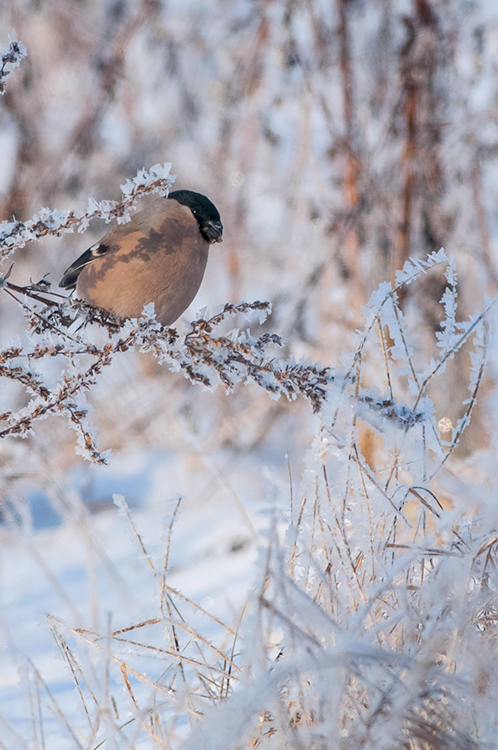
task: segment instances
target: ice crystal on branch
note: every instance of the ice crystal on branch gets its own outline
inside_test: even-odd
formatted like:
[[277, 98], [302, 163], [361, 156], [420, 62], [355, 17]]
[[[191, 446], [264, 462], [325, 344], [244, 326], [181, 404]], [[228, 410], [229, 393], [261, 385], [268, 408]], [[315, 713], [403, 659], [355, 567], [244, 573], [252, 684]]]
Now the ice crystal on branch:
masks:
[[0, 45], [0, 94], [4, 95], [6, 87], [6, 80], [14, 69], [19, 66], [21, 62], [27, 55], [27, 50], [21, 41], [17, 40], [15, 32], [13, 31], [8, 35], [9, 43], [5, 45]]

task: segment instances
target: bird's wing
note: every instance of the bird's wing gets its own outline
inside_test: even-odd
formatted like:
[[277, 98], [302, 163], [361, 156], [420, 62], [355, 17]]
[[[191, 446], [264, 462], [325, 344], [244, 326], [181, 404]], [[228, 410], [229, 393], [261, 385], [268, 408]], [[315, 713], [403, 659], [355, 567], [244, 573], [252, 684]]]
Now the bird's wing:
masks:
[[87, 250], [75, 261], [67, 268], [58, 286], [65, 289], [75, 289], [78, 277], [84, 267], [94, 262], [108, 251], [109, 247], [110, 246], [101, 242], [97, 242]]

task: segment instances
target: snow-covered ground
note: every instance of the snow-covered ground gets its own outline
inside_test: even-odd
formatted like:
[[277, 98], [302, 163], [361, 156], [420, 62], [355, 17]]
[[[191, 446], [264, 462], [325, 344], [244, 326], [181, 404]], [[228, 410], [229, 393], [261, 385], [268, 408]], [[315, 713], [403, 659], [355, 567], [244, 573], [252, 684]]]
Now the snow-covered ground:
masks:
[[[172, 532], [167, 583], [227, 625], [235, 625], [256, 581], [256, 560], [276, 505], [265, 493], [263, 480], [258, 491], [255, 473], [265, 471], [253, 458], [249, 466], [233, 468], [237, 456], [220, 455], [216, 474], [195, 475], [186, 461], [171, 451], [116, 456], [109, 467], [90, 469], [85, 473], [91, 477], [93, 509], [104, 508], [91, 514], [81, 505], [74, 518], [24, 534], [3, 532], [1, 550], [2, 665], [0, 688], [0, 715], [26, 743], [39, 719], [36, 689], [40, 690], [43, 729], [48, 747], [73, 747], [74, 739], [69, 736], [57, 714], [59, 709], [74, 730], [85, 728], [85, 715], [68, 666], [60, 654], [50, 629], [53, 617], [64, 622], [63, 631], [68, 638], [70, 627], [105, 632], [108, 616], [113, 631], [158, 616], [158, 600], [169, 525], [178, 501], [182, 497]], [[190, 618], [189, 626], [198, 626], [204, 637], [217, 641], [220, 629], [207, 616]], [[132, 521], [155, 568], [153, 573], [129, 519], [120, 505], [122, 495], [128, 499]], [[126, 717], [126, 699], [122, 684], [116, 685], [112, 678], [110, 691]], [[42, 498], [33, 498], [34, 519], [44, 526]], [[8, 731], [1, 739], [4, 747], [21, 747]], [[164, 625], [148, 640], [165, 646]], [[67, 484], [81, 487], [81, 470]], [[146, 702], [154, 693], [145, 688], [141, 697]], [[35, 669], [47, 690], [32, 676]], [[50, 704], [52, 698], [57, 704], [57, 712]], [[116, 504], [109, 501], [117, 492]], [[98, 668], [94, 688], [99, 684]]]

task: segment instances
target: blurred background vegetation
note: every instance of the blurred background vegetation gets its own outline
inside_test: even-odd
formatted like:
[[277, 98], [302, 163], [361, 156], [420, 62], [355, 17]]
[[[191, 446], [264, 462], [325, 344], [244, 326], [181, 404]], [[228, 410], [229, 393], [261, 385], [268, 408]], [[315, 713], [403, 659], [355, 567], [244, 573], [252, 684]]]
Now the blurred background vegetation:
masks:
[[[207, 275], [190, 315], [206, 305], [213, 310], [227, 301], [269, 299], [274, 305], [269, 327], [288, 338], [288, 354], [336, 366], [352, 331], [362, 324], [361, 308], [380, 282], [391, 279], [409, 256], [421, 258], [443, 246], [456, 257], [461, 279], [459, 317], [464, 318], [498, 288], [494, 246], [497, 240], [497, 74], [498, 14], [493, 4], [460, 0], [236, 0], [181, 0], [77, 0], [17, 0], [0, 4], [0, 27], [4, 41], [12, 28], [28, 49], [28, 57], [10, 77], [0, 104], [0, 219], [28, 219], [41, 207], [84, 209], [89, 197], [118, 199], [120, 184], [142, 167], [172, 160], [178, 186], [205, 192], [219, 208], [225, 228], [224, 243], [211, 252]], [[285, 450], [297, 457], [308, 436], [299, 437], [302, 406], [271, 402], [247, 387], [228, 400], [223, 393], [207, 394], [143, 356], [129, 355], [116, 364], [92, 395], [102, 448], [165, 447], [209, 452], [224, 446], [241, 455], [259, 447], [279, 461]], [[11, 281], [24, 284], [48, 273], [54, 287], [70, 261], [108, 230], [95, 221], [87, 234], [43, 239], [17, 252]], [[408, 324], [416, 334], [421, 357], [430, 358], [442, 315], [443, 278], [434, 273], [401, 300]], [[75, 462], [73, 439], [50, 418], [37, 437], [37, 477], [65, 472]], [[468, 361], [463, 357], [451, 365], [444, 388], [432, 393], [439, 419], [445, 417], [456, 423], [467, 395]], [[1, 300], [0, 334], [7, 340], [23, 333], [21, 311], [7, 298]], [[479, 410], [459, 449], [463, 456], [486, 441], [487, 425]], [[18, 446], [3, 447], [3, 464], [17, 480], [34, 469], [14, 465]], [[1, 398], [21, 408], [27, 395], [10, 383]], [[374, 447], [366, 428], [363, 449], [369, 461], [375, 462]]]

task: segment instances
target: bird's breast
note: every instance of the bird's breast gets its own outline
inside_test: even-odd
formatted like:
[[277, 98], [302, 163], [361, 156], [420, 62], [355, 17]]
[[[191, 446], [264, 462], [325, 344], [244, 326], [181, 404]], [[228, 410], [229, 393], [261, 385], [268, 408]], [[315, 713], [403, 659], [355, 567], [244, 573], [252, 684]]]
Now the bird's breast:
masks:
[[79, 276], [76, 290], [78, 296], [93, 304], [125, 317], [139, 317], [145, 304], [154, 302], [157, 320], [167, 327], [180, 317], [193, 300], [202, 281], [207, 261], [209, 246], [203, 239], [196, 227], [188, 228], [183, 226], [181, 232], [166, 232], [152, 229], [146, 234], [135, 232], [130, 234], [116, 246], [111, 245], [105, 256], [84, 268]]

